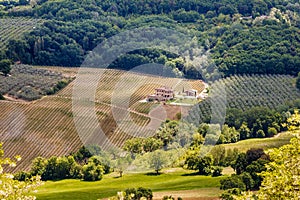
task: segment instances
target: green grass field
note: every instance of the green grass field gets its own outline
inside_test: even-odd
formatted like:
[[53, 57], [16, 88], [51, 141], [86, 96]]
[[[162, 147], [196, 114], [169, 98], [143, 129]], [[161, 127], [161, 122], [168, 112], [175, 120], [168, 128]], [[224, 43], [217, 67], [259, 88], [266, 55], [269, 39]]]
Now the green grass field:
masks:
[[246, 152], [248, 149], [253, 148], [260, 148], [265, 149], [276, 148], [289, 143], [290, 139], [292, 138], [292, 134], [288, 132], [283, 132], [276, 136], [271, 138], [265, 138], [253, 139], [249, 139], [230, 144], [223, 144], [223, 146], [227, 149], [231, 149], [236, 148], [243, 152]]
[[[118, 178], [118, 175], [114, 173], [107, 175], [100, 181], [94, 182], [88, 182], [77, 180], [65, 180], [53, 182], [48, 181], [41, 187], [39, 189], [36, 195], [38, 199], [56, 200], [60, 199], [85, 200], [83, 199], [89, 200], [105, 198], [113, 196], [117, 194], [117, 192], [127, 188], [138, 187], [144, 187], [152, 189], [155, 192], [165, 192], [172, 196], [172, 191], [178, 191], [193, 190], [194, 192], [198, 192], [198, 196], [202, 194], [207, 197], [217, 197], [222, 192], [218, 189], [219, 185], [219, 181], [225, 177], [195, 176], [191, 175], [192, 171], [180, 169], [164, 170], [164, 173], [158, 176], [154, 175], [149, 175], [146, 173], [134, 173], [126, 174], [122, 177]], [[170, 190], [170, 193], [166, 192]]]

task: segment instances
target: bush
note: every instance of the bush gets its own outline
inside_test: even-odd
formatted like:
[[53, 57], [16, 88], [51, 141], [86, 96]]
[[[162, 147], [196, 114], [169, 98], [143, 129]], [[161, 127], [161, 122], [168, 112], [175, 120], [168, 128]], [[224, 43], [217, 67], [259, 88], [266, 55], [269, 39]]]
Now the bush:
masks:
[[164, 200], [175, 200], [175, 198], [170, 195], [171, 196], [165, 196], [161, 199]]
[[265, 134], [263, 130], [258, 130], [257, 133], [257, 137], [260, 138], [264, 138], [265, 136]]
[[82, 170], [83, 176], [83, 180], [88, 181], [96, 181], [101, 180], [103, 175], [103, 171], [104, 171], [102, 166], [101, 165], [97, 165], [91, 162], [89, 163], [88, 164], [83, 166]]
[[125, 190], [125, 198], [123, 199], [128, 200], [139, 200], [143, 197], [147, 199], [148, 200], [152, 200], [153, 196], [152, 190], [150, 189], [140, 187], [137, 189], [133, 188], [129, 188]]
[[32, 176], [31, 174], [27, 172], [22, 171], [20, 172], [19, 172], [15, 174], [14, 175], [14, 180], [22, 181], [26, 181], [30, 179]]
[[242, 192], [239, 188], [231, 188], [233, 189], [229, 189], [222, 193], [220, 197], [222, 200], [234, 200], [234, 199], [233, 195], [241, 195], [241, 191]]
[[1, 93], [0, 96], [0, 100], [5, 100], [5, 99]]
[[278, 133], [276, 129], [272, 127], [268, 129], [268, 135], [266, 136], [271, 137], [272, 137]]
[[212, 176], [215, 177], [223, 175], [222, 174], [222, 172], [223, 168], [219, 166], [213, 166], [212, 169]]
[[242, 191], [245, 191], [246, 190], [246, 186], [242, 180], [238, 175], [233, 175], [231, 176], [221, 180], [220, 183], [221, 184], [220, 189], [225, 190], [229, 189], [238, 188]]

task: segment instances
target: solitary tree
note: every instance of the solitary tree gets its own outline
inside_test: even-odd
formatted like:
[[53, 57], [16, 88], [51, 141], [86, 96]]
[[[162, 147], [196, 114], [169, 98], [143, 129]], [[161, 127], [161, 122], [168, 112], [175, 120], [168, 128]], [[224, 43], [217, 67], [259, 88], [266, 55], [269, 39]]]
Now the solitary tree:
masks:
[[151, 154], [151, 158], [150, 156], [149, 163], [150, 167], [154, 169], [157, 175], [158, 173], [159, 175], [159, 171], [166, 165], [166, 159], [164, 155], [162, 150], [158, 150], [152, 153]]
[[6, 77], [7, 75], [11, 70], [11, 61], [7, 59], [3, 59], [5, 60], [1, 60], [0, 63], [0, 72], [2, 72]]

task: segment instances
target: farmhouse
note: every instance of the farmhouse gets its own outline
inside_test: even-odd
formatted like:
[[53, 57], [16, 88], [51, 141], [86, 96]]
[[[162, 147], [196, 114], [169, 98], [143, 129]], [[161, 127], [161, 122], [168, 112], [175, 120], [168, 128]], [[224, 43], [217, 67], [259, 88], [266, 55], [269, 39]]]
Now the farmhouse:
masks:
[[147, 96], [147, 100], [150, 101], [156, 100], [159, 101], [165, 101], [170, 100], [174, 98], [174, 90], [165, 86], [164, 87], [158, 88], [155, 89], [155, 94], [149, 95]]

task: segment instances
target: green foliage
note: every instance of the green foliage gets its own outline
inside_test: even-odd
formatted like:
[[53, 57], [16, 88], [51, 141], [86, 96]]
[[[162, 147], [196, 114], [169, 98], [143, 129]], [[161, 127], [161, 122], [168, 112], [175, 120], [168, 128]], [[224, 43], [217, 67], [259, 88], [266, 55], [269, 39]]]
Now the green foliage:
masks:
[[12, 65], [11, 76], [2, 78], [0, 80], [0, 93], [9, 95], [13, 97], [31, 101], [36, 99], [41, 98], [41, 96], [49, 94], [53, 94], [68, 84], [72, 80], [64, 77], [61, 73], [52, 72], [47, 70], [42, 69], [38, 69], [31, 66], [19, 64], [20, 65]]
[[211, 174], [211, 169], [213, 162], [213, 160], [211, 156], [200, 156], [200, 151], [194, 150], [189, 150], [191, 151], [187, 151], [187, 154], [185, 160], [185, 164], [187, 168], [188, 169], [197, 170], [200, 175], [207, 175]]
[[6, 76], [10, 73], [11, 69], [11, 64], [12, 64], [10, 60], [6, 59], [2, 60], [0, 62], [0, 73], [1, 71], [4, 75], [5, 76]]
[[[295, 1], [287, 3], [282, 0], [265, 0], [261, 1], [255, 0], [248, 2], [244, 0], [222, 0], [217, 3], [213, 1], [176, 0], [171, 3], [167, 0], [158, 1], [154, 0], [123, 1], [117, 0], [96, 2], [89, 0], [83, 2], [67, 0], [58, 1], [30, 1], [31, 8], [14, 8], [29, 2], [23, 1], [5, 1], [3, 12], [13, 16], [23, 16], [47, 19], [42, 26], [38, 26], [22, 37], [10, 37], [10, 44], [7, 53], [8, 57], [14, 60], [20, 60], [24, 63], [44, 65], [79, 66], [88, 53], [104, 40], [122, 31], [144, 26], [171, 27], [177, 26], [183, 29], [187, 29], [200, 38], [201, 44], [212, 53], [212, 57], [219, 71], [223, 72], [226, 76], [234, 74], [271, 74], [275, 73], [296, 75], [299, 70], [299, 26], [298, 5]], [[150, 62], [156, 62], [170, 66], [175, 66], [180, 72], [191, 78], [200, 78], [201, 74], [192, 67], [188, 67], [185, 60], [184, 67], [176, 65], [173, 56], [164, 53], [150, 50], [146, 56], [143, 52], [135, 52], [123, 55], [114, 62], [114, 67], [130, 70], [134, 66]]]
[[123, 149], [126, 151], [130, 152], [132, 156], [132, 158], [134, 158], [134, 154], [138, 154], [142, 153], [143, 149], [142, 150], [142, 145], [141, 140], [143, 139], [138, 138], [134, 138], [132, 139], [126, 140], [123, 146]]
[[243, 172], [240, 176], [243, 183], [245, 184], [246, 190], [250, 190], [254, 188], [254, 185], [255, 183], [251, 175], [252, 174], [250, 174], [247, 172]]
[[236, 175], [232, 175], [232, 176], [226, 178], [220, 181], [221, 187], [220, 185], [220, 189], [225, 190], [229, 189], [238, 188], [242, 191], [245, 191], [246, 190], [246, 186], [244, 182], [242, 180], [240, 176]]
[[34, 161], [33, 160], [33, 164], [31, 172], [33, 175], [37, 174], [41, 174], [42, 180], [59, 180], [69, 178], [81, 178], [80, 171], [81, 171], [81, 167], [77, 164], [72, 156], [64, 157], [60, 157], [52, 156], [52, 157], [46, 160], [46, 159], [39, 158]]
[[153, 197], [152, 190], [150, 189], [140, 187], [136, 189], [134, 188], [129, 188], [125, 190], [125, 195], [124, 199], [127, 200], [139, 200], [145, 198], [147, 200], [152, 200]]
[[229, 127], [228, 125], [224, 125], [222, 128], [221, 134], [219, 139], [218, 142], [219, 144], [230, 143], [234, 143], [240, 140], [240, 133], [233, 127]]
[[[241, 191], [257, 189], [260, 187], [262, 179], [259, 174], [266, 169], [265, 164], [269, 162], [269, 158], [262, 149], [256, 149], [252, 148], [245, 153], [240, 153], [232, 164], [232, 168], [233, 167], [237, 173], [229, 177], [221, 181], [221, 189], [226, 190], [230, 189], [239, 188]], [[231, 194], [232, 190], [228, 190], [223, 194], [227, 196], [227, 199], [234, 199], [233, 195], [240, 195], [238, 194]], [[226, 199], [225, 196], [222, 198]]]
[[215, 146], [211, 149], [210, 154], [212, 155], [213, 159], [213, 165], [218, 166], [225, 166], [226, 152], [225, 147], [224, 147], [220, 145], [217, 145]]
[[222, 172], [223, 168], [219, 166], [213, 166], [212, 168], [211, 166], [212, 172], [212, 176], [215, 177], [223, 175], [222, 174]]
[[276, 128], [272, 127], [270, 127], [269, 129], [268, 127], [268, 132], [267, 133], [268, 137], [272, 137], [276, 135], [277, 135], [278, 132]]
[[122, 177], [125, 170], [129, 167], [132, 162], [132, 159], [128, 156], [124, 156], [126, 157], [121, 157], [117, 158], [113, 164], [114, 164], [114, 169], [118, 172], [119, 172], [120, 177]]
[[162, 140], [164, 148], [166, 149], [168, 144], [172, 142], [174, 138], [178, 133], [179, 128], [179, 124], [178, 121], [166, 121], [166, 122], [162, 124], [162, 125], [158, 130], [155, 135], [155, 138]]
[[102, 179], [104, 171], [103, 168], [103, 166], [95, 163], [93, 161], [89, 161], [88, 164], [87, 164], [82, 167], [83, 179], [83, 180], [88, 181], [97, 181]]
[[300, 88], [300, 73], [299, 71], [296, 81], [296, 86], [299, 90]]
[[165, 155], [164, 155], [162, 150], [157, 150], [153, 152], [152, 151], [149, 161], [149, 166], [155, 170], [156, 174], [159, 174], [159, 171], [166, 165], [167, 161]]
[[241, 195], [242, 192], [240, 188], [231, 188], [233, 189], [229, 189], [223, 192], [220, 197], [221, 197], [222, 200], [235, 200], [235, 196], [240, 195]]
[[73, 156], [76, 161], [76, 162], [83, 163], [87, 163], [88, 159], [94, 155], [90, 152], [90, 150], [85, 146], [83, 146], [75, 153], [70, 154]]
[[232, 167], [236, 172], [237, 176], [238, 175], [244, 172], [248, 164], [247, 159], [247, 157], [245, 153], [242, 153], [238, 154], [237, 158], [233, 164], [232, 162]]
[[37, 198], [31, 194], [36, 188], [42, 184], [40, 180], [40, 176], [32, 177], [29, 178], [23, 181], [21, 181], [15, 180], [13, 175], [9, 173], [4, 172], [4, 167], [15, 167], [16, 165], [16, 161], [18, 161], [22, 158], [19, 156], [15, 156], [14, 160], [9, 158], [4, 157], [4, 152], [2, 148], [2, 143], [0, 143], [0, 183], [1, 181], [0, 188], [1, 192], [0, 197], [2, 199], [27, 199], [32, 200]]
[[31, 169], [28, 175], [25, 173], [17, 174], [21, 181], [25, 176], [31, 176], [40, 175], [42, 178], [42, 180], [50, 180], [73, 179], [79, 179], [83, 178], [84, 180], [91, 181], [101, 180], [103, 175], [111, 172], [111, 163], [107, 154], [101, 150], [98, 146], [89, 146], [88, 147], [82, 146], [77, 152], [72, 154], [72, 155], [60, 157], [53, 156], [47, 159], [40, 157], [35, 158], [32, 163]]
[[5, 99], [1, 93], [0, 94], [0, 100], [5, 100]]
[[[256, 133], [260, 128], [266, 133], [268, 132], [268, 128], [274, 127], [278, 132], [283, 130], [281, 124], [285, 122], [281, 112], [288, 111], [293, 105], [296, 99], [299, 99], [300, 92], [293, 86], [293, 79], [291, 76], [281, 75], [245, 75], [241, 76], [233, 76], [223, 79], [221, 79], [212, 84], [211, 89], [215, 88], [225, 88], [228, 95], [226, 97], [227, 104], [226, 117], [226, 124], [230, 127], [235, 127], [238, 131], [244, 122], [244, 129], [246, 125], [251, 130], [250, 137], [256, 137]], [[209, 122], [211, 114], [211, 101], [209, 97], [203, 101], [199, 103], [199, 120], [202, 122]], [[241, 138], [245, 139], [248, 134], [244, 134]], [[220, 106], [220, 110], [223, 105], [216, 105], [216, 109]], [[282, 91], [286, 91], [284, 95]]]
[[299, 158], [300, 154], [300, 142], [299, 136], [295, 138], [291, 139], [291, 144], [285, 145], [279, 149], [275, 149], [271, 150], [269, 154], [270, 154], [271, 162], [266, 165], [266, 171], [262, 172], [263, 180], [260, 188], [259, 195], [258, 195], [260, 199], [296, 199], [300, 196], [299, 187], [300, 183], [299, 178], [300, 170], [299, 172], [300, 166]]

